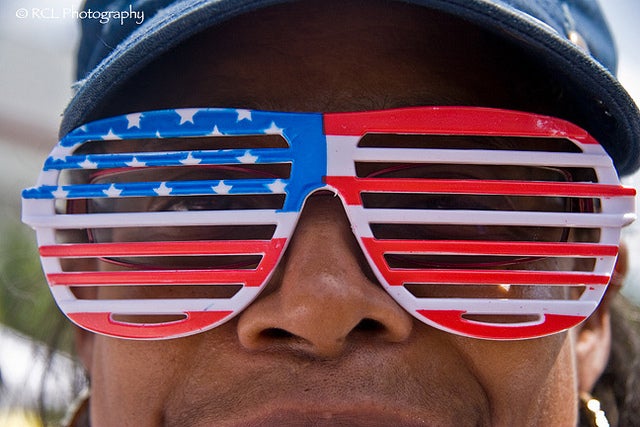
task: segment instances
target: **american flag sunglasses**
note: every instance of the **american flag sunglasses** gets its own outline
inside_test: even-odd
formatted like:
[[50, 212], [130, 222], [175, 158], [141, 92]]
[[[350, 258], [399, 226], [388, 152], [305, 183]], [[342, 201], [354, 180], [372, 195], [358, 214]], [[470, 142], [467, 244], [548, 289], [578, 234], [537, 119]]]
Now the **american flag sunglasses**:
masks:
[[343, 113], [289, 113], [213, 108], [163, 110], [123, 115], [86, 124], [63, 137], [46, 160], [36, 186], [23, 191], [23, 221], [36, 230], [40, 256], [48, 284], [59, 307], [75, 324], [99, 334], [130, 339], [163, 339], [185, 336], [211, 329], [231, 319], [253, 301], [265, 287], [287, 247], [307, 197], [317, 191], [329, 191], [339, 196], [361, 249], [382, 287], [407, 311], [426, 324], [462, 336], [499, 340], [534, 338], [565, 330], [584, 320], [595, 310], [607, 287], [617, 256], [621, 228], [634, 220], [635, 190], [621, 185], [609, 155], [586, 131], [564, 120], [522, 112], [474, 107], [418, 107], [402, 109]]

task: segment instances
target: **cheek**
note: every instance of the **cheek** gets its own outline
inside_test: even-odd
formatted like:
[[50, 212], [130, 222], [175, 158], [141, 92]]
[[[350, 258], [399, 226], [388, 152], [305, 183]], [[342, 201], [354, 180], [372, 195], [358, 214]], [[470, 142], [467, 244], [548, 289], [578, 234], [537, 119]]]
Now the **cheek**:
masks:
[[91, 388], [91, 413], [93, 425], [123, 425], [141, 427], [153, 427], [166, 424], [178, 407], [181, 411], [205, 396], [215, 402], [221, 401], [228, 389], [234, 385], [234, 378], [239, 378], [247, 369], [247, 365], [237, 362], [238, 351], [233, 325], [184, 338], [146, 342], [107, 338], [99, 335], [94, 335], [93, 356], [90, 366]]
[[148, 426], [161, 425], [164, 404], [174, 385], [174, 379], [180, 372], [183, 365], [174, 362], [178, 353], [173, 346], [163, 342], [145, 343], [112, 339], [96, 336], [94, 345], [92, 365], [90, 371], [92, 387], [91, 408], [93, 422], [97, 425], [108, 425], [107, 422], [113, 425], [125, 425]]
[[[493, 419], [500, 425], [519, 425], [529, 423], [533, 420], [553, 420], [552, 425], [575, 425], [574, 418], [577, 410], [574, 402], [567, 401], [567, 396], [575, 396], [575, 367], [573, 346], [569, 333], [561, 333], [543, 338], [513, 342], [493, 342], [460, 338], [460, 347], [491, 402]], [[513, 413], [516, 407], [518, 413]]]

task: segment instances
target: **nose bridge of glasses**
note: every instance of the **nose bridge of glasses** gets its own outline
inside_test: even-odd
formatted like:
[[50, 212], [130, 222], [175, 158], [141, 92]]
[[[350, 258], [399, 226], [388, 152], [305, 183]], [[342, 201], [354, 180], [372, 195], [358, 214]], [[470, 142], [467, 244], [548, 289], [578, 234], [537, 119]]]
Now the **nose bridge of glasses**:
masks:
[[311, 190], [305, 195], [295, 223], [289, 224], [281, 224], [290, 229], [288, 231], [283, 229], [283, 232], [293, 236], [301, 225], [311, 222], [325, 228], [338, 228], [343, 229], [342, 226], [346, 224], [357, 237], [356, 228], [357, 225], [350, 216], [348, 201], [340, 189], [332, 185], [328, 184]]

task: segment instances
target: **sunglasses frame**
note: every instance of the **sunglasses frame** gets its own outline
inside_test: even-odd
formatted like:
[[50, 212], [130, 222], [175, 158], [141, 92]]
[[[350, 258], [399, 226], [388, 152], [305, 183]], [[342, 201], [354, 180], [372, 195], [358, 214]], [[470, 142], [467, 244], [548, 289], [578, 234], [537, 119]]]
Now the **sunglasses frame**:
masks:
[[[343, 113], [285, 113], [217, 108], [162, 110], [124, 115], [88, 123], [62, 138], [46, 161], [35, 188], [23, 190], [23, 221], [36, 230], [42, 265], [55, 300], [63, 312], [76, 324], [94, 332], [120, 338], [161, 339], [180, 337], [208, 330], [231, 319], [249, 305], [267, 284], [293, 233], [306, 198], [318, 190], [330, 190], [339, 195], [359, 244], [382, 286], [403, 308], [426, 324], [462, 336], [499, 340], [535, 338], [563, 331], [583, 321], [594, 311], [606, 290], [617, 256], [621, 228], [635, 219], [635, 189], [622, 187], [610, 158], [599, 144], [583, 129], [560, 119], [523, 112], [475, 107], [419, 107], [402, 109]], [[361, 199], [362, 192], [482, 194], [600, 198], [600, 212], [442, 211], [423, 209], [364, 209]], [[370, 162], [483, 164], [594, 168], [598, 182], [555, 182], [483, 180], [368, 179], [356, 177], [355, 162]], [[549, 242], [379, 240], [372, 235], [371, 223], [540, 225], [600, 229], [600, 239], [598, 243]], [[57, 214], [55, 201], [107, 197], [132, 197], [233, 194], [286, 194], [281, 210], [157, 212], [94, 214]], [[290, 178], [230, 180], [109, 184], [59, 184], [60, 171], [205, 165], [233, 165], [291, 162]], [[56, 230], [124, 227], [205, 225], [259, 225], [275, 224], [276, 232], [270, 241], [149, 242], [105, 243], [57, 243]], [[390, 268], [384, 259], [390, 253], [596, 258], [593, 272], [564, 271], [419, 269], [408, 271]], [[61, 261], [68, 258], [114, 257], [126, 255], [235, 255], [239, 253], [263, 256], [257, 268], [250, 273], [238, 270], [137, 271], [64, 271]], [[470, 149], [466, 150], [358, 147], [362, 137], [371, 133], [421, 135], [565, 138], [580, 148], [580, 153]], [[214, 137], [279, 134], [290, 145], [286, 148], [264, 148], [95, 154], [75, 154], [80, 146], [92, 141]], [[76, 297], [72, 287], [144, 284], [161, 286], [185, 284], [242, 284], [242, 289], [230, 299], [86, 300]], [[417, 298], [404, 285], [415, 283], [422, 284], [584, 286], [585, 290], [577, 300], [478, 298]], [[143, 324], [117, 320], [117, 315], [181, 315], [180, 320]], [[537, 319], [503, 324], [473, 320], [473, 316], [533, 316]]]

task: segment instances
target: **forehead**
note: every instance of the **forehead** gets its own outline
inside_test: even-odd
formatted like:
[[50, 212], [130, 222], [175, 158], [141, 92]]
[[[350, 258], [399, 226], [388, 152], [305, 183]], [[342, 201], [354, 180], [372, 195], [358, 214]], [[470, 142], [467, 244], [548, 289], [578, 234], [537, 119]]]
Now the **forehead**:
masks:
[[376, 1], [367, 3], [347, 1], [300, 2], [268, 8], [233, 19], [218, 27], [206, 30], [160, 58], [122, 86], [114, 95], [104, 101], [101, 110], [94, 118], [128, 112], [161, 108], [217, 106], [290, 111], [336, 111], [377, 109], [416, 105], [482, 105], [512, 108], [534, 97], [515, 95], [523, 91], [514, 88], [535, 88], [542, 78], [527, 58], [495, 37], [467, 23], [425, 8], [398, 2]]

